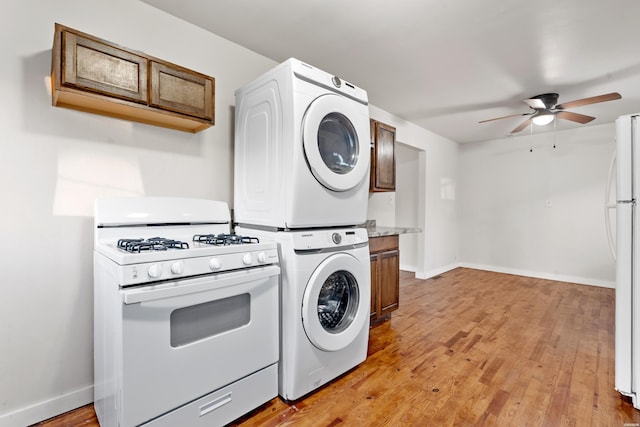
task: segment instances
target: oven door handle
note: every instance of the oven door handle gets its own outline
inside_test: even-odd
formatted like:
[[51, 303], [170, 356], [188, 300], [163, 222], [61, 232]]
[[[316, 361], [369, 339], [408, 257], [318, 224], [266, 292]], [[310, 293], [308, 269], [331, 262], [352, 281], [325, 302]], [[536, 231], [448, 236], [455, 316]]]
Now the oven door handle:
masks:
[[159, 284], [128, 289], [121, 291], [124, 304], [132, 304], [176, 297], [206, 291], [241, 285], [251, 281], [258, 280], [280, 274], [280, 268], [276, 265], [267, 266], [245, 270], [240, 270], [201, 277], [168, 282]]

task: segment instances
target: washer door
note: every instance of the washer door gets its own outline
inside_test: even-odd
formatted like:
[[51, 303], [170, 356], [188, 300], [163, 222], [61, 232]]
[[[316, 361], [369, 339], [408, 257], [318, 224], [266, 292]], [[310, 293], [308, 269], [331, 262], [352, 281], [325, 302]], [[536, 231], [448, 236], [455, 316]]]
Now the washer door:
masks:
[[305, 332], [310, 341], [318, 348], [325, 351], [335, 351], [343, 349], [351, 343], [362, 330], [369, 316], [370, 300], [370, 280], [365, 280], [362, 276], [362, 268], [360, 262], [352, 255], [341, 253], [333, 255], [326, 259], [316, 268], [309, 281], [304, 292], [302, 310], [302, 319]]
[[364, 179], [368, 177], [369, 169], [369, 126], [367, 114], [362, 114], [362, 105], [343, 96], [328, 94], [319, 97], [313, 101], [305, 113], [303, 121], [303, 146], [308, 165], [316, 180], [329, 189], [335, 191], [347, 191], [355, 187]]

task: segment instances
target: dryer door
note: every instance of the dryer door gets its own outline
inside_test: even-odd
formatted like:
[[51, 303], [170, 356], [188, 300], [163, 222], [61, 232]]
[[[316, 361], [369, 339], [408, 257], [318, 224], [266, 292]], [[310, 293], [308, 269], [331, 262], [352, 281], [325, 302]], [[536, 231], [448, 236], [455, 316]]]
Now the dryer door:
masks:
[[355, 187], [368, 177], [370, 152], [369, 145], [370, 136], [369, 131], [368, 109], [360, 103], [339, 95], [331, 94], [326, 94], [315, 99], [308, 108], [303, 119], [303, 146], [308, 165], [316, 180], [329, 189], [335, 191], [347, 191]]
[[325, 351], [335, 351], [340, 350], [349, 345], [367, 325], [369, 317], [370, 299], [370, 278], [368, 273], [357, 259], [351, 255], [344, 253], [340, 253], [331, 256], [323, 261], [316, 269], [312, 275], [306, 287], [303, 298], [302, 317], [305, 332], [310, 341], [318, 348]]

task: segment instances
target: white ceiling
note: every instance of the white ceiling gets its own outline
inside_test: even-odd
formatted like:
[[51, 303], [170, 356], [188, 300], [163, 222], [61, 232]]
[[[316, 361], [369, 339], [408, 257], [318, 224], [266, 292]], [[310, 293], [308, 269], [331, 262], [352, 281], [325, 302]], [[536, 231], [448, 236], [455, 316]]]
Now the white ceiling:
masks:
[[[396, 2], [376, 0], [142, 0], [147, 3], [278, 62], [294, 57], [340, 77], [367, 90], [371, 104], [457, 142], [481, 141], [505, 137], [526, 118], [516, 117], [480, 124], [480, 120], [533, 111], [522, 100], [542, 93], [558, 92], [560, 103], [611, 92], [619, 92], [623, 99], [574, 108], [568, 111], [595, 116], [596, 120], [584, 125], [557, 119], [557, 130], [612, 122], [619, 115], [640, 112], [640, 13], [640, 0], [403, 0]], [[553, 124], [543, 127], [527, 128], [516, 135], [554, 130]]]

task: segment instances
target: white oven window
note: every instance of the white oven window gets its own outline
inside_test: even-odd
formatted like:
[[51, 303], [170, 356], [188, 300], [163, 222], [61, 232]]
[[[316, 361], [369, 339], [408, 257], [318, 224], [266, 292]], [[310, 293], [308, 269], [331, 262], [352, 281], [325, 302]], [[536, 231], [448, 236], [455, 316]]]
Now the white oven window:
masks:
[[170, 316], [170, 342], [172, 347], [179, 347], [239, 328], [249, 324], [251, 303], [249, 293], [243, 294], [178, 309], [173, 311]]

